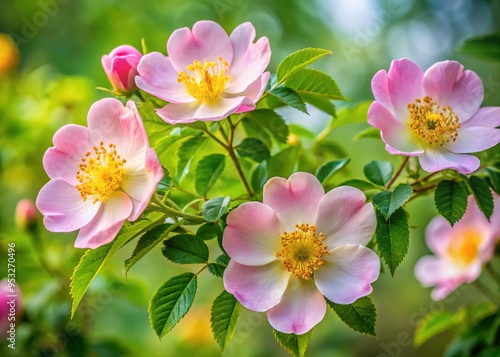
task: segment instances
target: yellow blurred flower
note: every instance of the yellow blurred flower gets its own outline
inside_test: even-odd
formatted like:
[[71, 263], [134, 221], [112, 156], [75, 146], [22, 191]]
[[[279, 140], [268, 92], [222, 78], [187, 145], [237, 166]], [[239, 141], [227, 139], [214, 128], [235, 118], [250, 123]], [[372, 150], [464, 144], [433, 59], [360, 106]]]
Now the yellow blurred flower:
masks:
[[7, 34], [0, 33], [0, 75], [7, 72], [11, 69], [17, 64], [19, 57], [18, 50], [16, 45], [10, 36], [6, 35]]

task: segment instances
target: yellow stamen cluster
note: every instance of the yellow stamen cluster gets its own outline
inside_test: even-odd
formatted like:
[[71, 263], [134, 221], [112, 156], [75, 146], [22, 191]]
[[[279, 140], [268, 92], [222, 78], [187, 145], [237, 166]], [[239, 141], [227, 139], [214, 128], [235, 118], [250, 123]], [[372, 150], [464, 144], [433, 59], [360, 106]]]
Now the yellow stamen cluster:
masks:
[[230, 78], [228, 74], [229, 63], [219, 56], [218, 58], [218, 62], [203, 60], [203, 62], [196, 60], [191, 64], [186, 67], [190, 74], [183, 71], [179, 71], [177, 82], [184, 84], [184, 85], [189, 95], [201, 101], [209, 103], [216, 101], [223, 92]]
[[479, 249], [479, 246], [482, 240], [481, 237], [481, 232], [471, 229], [463, 229], [458, 231], [458, 233], [453, 236], [447, 250], [448, 255], [455, 264], [462, 265], [467, 265], [473, 262], [477, 257]]
[[306, 224], [296, 225], [296, 229], [290, 233], [285, 232], [280, 235], [282, 245], [282, 249], [274, 255], [282, 259], [282, 263], [295, 277], [309, 280], [311, 275], [318, 270], [320, 266], [324, 264], [322, 257], [326, 254], [330, 254], [324, 242], [324, 237], [323, 233], [316, 234], [316, 226]]
[[83, 200], [92, 199], [94, 204], [99, 201], [105, 202], [113, 192], [120, 188], [124, 174], [123, 164], [127, 161], [121, 158], [116, 151], [116, 145], [110, 143], [107, 149], [101, 140], [99, 147], [93, 146], [93, 153], [87, 152], [81, 160], [82, 162], [79, 166], [80, 170], [76, 173], [76, 177], [81, 184], [76, 186]]
[[453, 111], [450, 106], [442, 107], [436, 104], [431, 97], [427, 96], [422, 99], [416, 99], [414, 103], [408, 104], [408, 108], [411, 119], [410, 126], [417, 135], [426, 142], [431, 145], [438, 145], [442, 146], [445, 142], [456, 141], [458, 134], [458, 129], [460, 126], [459, 118]]

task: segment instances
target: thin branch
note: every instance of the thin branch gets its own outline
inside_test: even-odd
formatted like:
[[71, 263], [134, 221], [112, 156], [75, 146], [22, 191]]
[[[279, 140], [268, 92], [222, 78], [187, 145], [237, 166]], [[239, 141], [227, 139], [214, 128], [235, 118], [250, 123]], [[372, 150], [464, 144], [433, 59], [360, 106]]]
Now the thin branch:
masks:
[[397, 171], [389, 182], [386, 187], [387, 187], [388, 190], [397, 179], [405, 167], [409, 159], [409, 156], [406, 156], [401, 165]]

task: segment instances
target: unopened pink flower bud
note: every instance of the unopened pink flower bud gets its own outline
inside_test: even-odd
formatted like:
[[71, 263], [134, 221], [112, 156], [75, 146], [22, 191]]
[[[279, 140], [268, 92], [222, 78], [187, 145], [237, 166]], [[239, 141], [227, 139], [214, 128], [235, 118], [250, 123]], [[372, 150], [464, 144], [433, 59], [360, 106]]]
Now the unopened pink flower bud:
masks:
[[15, 214], [15, 221], [18, 228], [22, 230], [31, 229], [35, 227], [38, 220], [38, 212], [33, 202], [29, 199], [21, 199], [18, 203], [16, 207]]
[[103, 68], [110, 82], [116, 91], [123, 93], [128, 93], [136, 89], [135, 76], [138, 75], [137, 67], [141, 59], [142, 55], [138, 50], [131, 46], [127, 45], [123, 45], [116, 48], [109, 53], [109, 55], [104, 55], [101, 60]]
[[9, 335], [13, 333], [15, 339], [15, 329], [19, 322], [21, 309], [22, 309], [21, 302], [21, 296], [20, 291], [14, 282], [10, 282], [6, 279], [0, 280], [0, 336], [9, 338]]

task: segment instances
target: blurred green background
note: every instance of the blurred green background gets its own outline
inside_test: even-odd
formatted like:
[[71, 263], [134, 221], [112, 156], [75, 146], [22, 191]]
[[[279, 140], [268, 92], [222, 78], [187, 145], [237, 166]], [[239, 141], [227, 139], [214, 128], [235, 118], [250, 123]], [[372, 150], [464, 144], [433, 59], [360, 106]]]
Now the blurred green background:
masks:
[[[273, 72], [281, 60], [291, 52], [306, 47], [330, 48], [334, 55], [318, 63], [317, 67], [332, 75], [350, 102], [339, 104], [349, 106], [371, 99], [370, 80], [379, 68], [388, 68], [392, 59], [408, 57], [425, 68], [438, 60], [455, 59], [479, 74], [485, 86], [485, 105], [500, 105], [500, 67], [498, 63], [480, 59], [458, 50], [466, 38], [500, 31], [500, 1], [340, 0], [254, 0], [250, 2], [242, 0], [171, 0], [142, 2], [110, 0], [93, 1], [72, 0], [4, 1], [0, 3], [0, 32], [12, 36], [19, 50], [16, 67], [0, 71], [0, 252], [1, 256], [0, 279], [6, 275], [7, 242], [16, 242], [17, 279], [23, 295], [24, 321], [18, 326], [17, 349], [14, 353], [6, 348], [3, 336], [0, 345], [1, 355], [42, 356], [180, 356], [191, 353], [200, 356], [216, 356], [221, 354], [210, 333], [209, 306], [222, 289], [222, 281], [209, 275], [203, 276], [194, 305], [185, 319], [160, 342], [149, 325], [147, 307], [151, 295], [164, 281], [182, 270], [167, 262], [157, 248], [134, 267], [125, 280], [123, 260], [130, 257], [132, 246], [118, 253], [94, 281], [75, 318], [70, 320], [69, 278], [83, 251], [72, 248], [75, 234], [52, 234], [39, 227], [37, 241], [14, 225], [14, 208], [21, 198], [35, 199], [38, 191], [48, 180], [40, 163], [56, 129], [67, 123], [85, 124], [87, 110], [94, 101], [108, 95], [95, 87], [110, 87], [100, 63], [100, 57], [122, 43], [141, 48], [141, 38], [145, 39], [149, 51], [165, 51], [166, 41], [173, 30], [206, 18], [217, 21], [229, 32], [242, 22], [251, 21], [257, 29], [257, 36], [268, 36], [273, 54], [270, 67]], [[411, 231], [410, 252], [393, 278], [385, 272], [374, 285], [373, 299], [378, 309], [377, 339], [350, 331], [330, 310], [314, 332], [308, 352], [309, 356], [436, 356], [442, 353], [451, 336], [445, 334], [415, 350], [411, 341], [416, 322], [429, 311], [454, 310], [461, 304], [482, 301], [473, 287], [463, 288], [445, 302], [431, 302], [429, 289], [422, 289], [412, 274], [416, 259], [428, 252], [423, 239], [423, 229], [435, 213], [431, 196], [409, 204]], [[244, 311], [233, 341], [224, 356], [287, 356], [274, 340], [266, 315]], [[362, 178], [362, 166], [373, 159], [390, 160], [397, 165], [400, 159], [387, 154], [381, 140], [365, 139], [354, 141], [353, 137], [368, 124], [355, 124], [335, 130], [329, 137], [344, 146], [352, 158], [347, 174], [338, 177], [339, 183], [347, 177]], [[319, 133], [330, 119], [313, 109], [309, 117], [294, 110], [283, 111], [287, 120]], [[7, 62], [8, 46], [0, 46], [0, 60]], [[49, 271], [40, 268], [39, 255], [50, 265]]]

